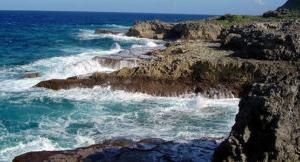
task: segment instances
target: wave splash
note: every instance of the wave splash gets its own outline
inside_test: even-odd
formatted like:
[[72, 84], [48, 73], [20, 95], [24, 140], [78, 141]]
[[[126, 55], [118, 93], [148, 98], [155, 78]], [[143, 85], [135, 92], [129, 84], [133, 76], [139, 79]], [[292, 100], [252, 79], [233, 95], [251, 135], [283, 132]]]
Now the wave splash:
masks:
[[[157, 43], [153, 40], [147, 39], [132, 38], [124, 36], [109, 35], [113, 38], [117, 38], [121, 40], [130, 41], [137, 43], [138, 44], [133, 44], [131, 48], [127, 49], [123, 49], [119, 43], [115, 43], [114, 47], [109, 50], [90, 50], [76, 55], [57, 57], [47, 59], [43, 59], [35, 62], [31, 64], [5, 69], [1, 69], [0, 72], [4, 76], [0, 77], [0, 91], [23, 91], [30, 88], [40, 82], [40, 81], [52, 79], [63, 79], [74, 76], [83, 75], [87, 75], [96, 72], [111, 72], [119, 69], [125, 67], [134, 67], [138, 64], [135, 62], [120, 61], [120, 65], [111, 67], [103, 64], [94, 57], [114, 55], [123, 57], [127, 57], [136, 58], [141, 57], [145, 53], [150, 51], [156, 48], [162, 48], [163, 46]], [[40, 72], [42, 77], [38, 78], [20, 78], [26, 71], [33, 72]], [[6, 79], [7, 75], [8, 77], [12, 73], [19, 75], [19, 79], [13, 78]]]
[[[21, 98], [13, 102], [35, 107], [41, 103], [55, 103], [56, 106], [47, 111], [48, 115], [44, 115], [38, 120], [33, 121], [38, 123], [38, 129], [33, 128], [14, 133], [10, 133], [2, 138], [17, 138], [23, 135], [33, 134], [39, 137], [44, 137], [35, 139], [30, 137], [15, 146], [0, 150], [0, 155], [12, 157], [16, 155], [30, 151], [43, 150], [51, 150], [72, 149], [98, 143], [105, 139], [118, 138], [128, 138], [136, 140], [153, 137], [179, 141], [184, 140], [198, 139], [204, 137], [213, 137], [220, 138], [227, 134], [234, 121], [232, 119], [237, 112], [239, 99], [208, 99], [195, 95], [185, 95], [178, 97], [159, 97], [138, 93], [129, 93], [122, 91], [111, 91], [109, 87], [96, 87], [92, 89], [75, 88], [77, 89], [54, 91], [41, 89], [37, 89], [22, 93], [15, 94]], [[21, 123], [31, 123], [30, 119]], [[68, 108], [61, 106], [69, 104]], [[21, 97], [23, 95], [27, 97], [25, 99]], [[40, 111], [46, 111], [41, 108]]]
[[114, 41], [129, 42], [143, 45], [147, 44], [151, 46], [153, 46], [155, 43], [156, 46], [164, 44], [163, 43], [163, 41], [157, 40], [155, 40], [144, 38], [131, 37], [127, 36], [123, 33], [117, 34], [96, 34], [94, 30], [79, 30], [81, 31], [77, 34], [76, 38], [80, 40], [91, 40], [108, 38], [114, 40]]
[[[93, 60], [94, 57], [99, 56], [115, 54], [123, 50], [120, 45], [116, 43], [114, 47], [110, 50], [106, 51], [96, 50], [84, 52], [77, 55], [68, 56], [60, 57], [55, 57], [47, 59], [43, 59], [30, 64], [16, 67], [7, 69], [2, 69], [1, 73], [3, 74], [2, 79], [0, 76], [0, 91], [22, 91], [30, 88], [35, 85], [39, 82], [44, 80], [55, 79], [64, 79], [70, 77], [79, 75], [83, 75], [96, 72], [110, 72], [116, 70], [109, 67], [105, 67], [100, 64], [97, 60]], [[30, 71], [42, 73], [40, 78], [22, 78], [22, 76], [26, 71]], [[19, 78], [5, 79], [6, 75], [10, 75], [12, 72], [19, 73]]]
[[104, 24], [100, 26], [100, 27], [104, 28], [115, 29], [128, 29], [131, 27], [129, 26], [115, 24]]
[[[37, 119], [30, 118], [20, 122], [14, 123], [14, 126], [22, 128], [23, 124], [30, 123], [35, 123], [38, 128], [28, 128], [14, 132], [6, 131], [10, 123], [3, 123], [0, 119], [0, 140], [13, 142], [4, 147], [0, 145], [0, 161], [9, 161], [15, 156], [30, 151], [73, 149], [79, 147], [90, 145], [101, 142], [104, 139], [109, 139], [119, 137], [134, 139], [138, 140], [142, 138], [153, 137], [162, 138], [168, 140], [195, 139], [203, 137], [221, 137], [228, 133], [229, 128], [233, 125], [233, 119], [237, 111], [238, 99], [209, 100], [200, 96], [190, 95], [175, 97], [158, 97], [137, 93], [129, 93], [122, 91], [111, 91], [109, 87], [96, 87], [92, 89], [85, 89], [77, 88], [69, 90], [54, 91], [50, 90], [31, 88], [40, 81], [51, 79], [62, 79], [77, 75], [83, 75], [99, 71], [104, 72], [110, 72], [118, 69], [122, 67], [133, 66], [137, 64], [128, 64], [122, 61], [120, 66], [112, 67], [105, 66], [94, 57], [113, 56], [138, 57], [142, 54], [150, 50], [163, 47], [163, 42], [154, 40], [128, 37], [123, 34], [116, 35], [108, 34], [96, 34], [90, 30], [83, 30], [75, 37], [81, 40], [90, 40], [108, 38], [114, 41], [115, 45], [109, 50], [89, 50], [76, 55], [56, 57], [40, 60], [27, 65], [8, 68], [0, 69], [0, 100], [6, 104], [14, 107], [18, 114], [26, 114], [28, 110], [37, 109], [42, 113]], [[22, 74], [27, 71], [41, 72], [41, 78], [21, 78]], [[120, 46], [124, 43], [130, 43], [131, 47], [127, 48]], [[19, 140], [23, 142], [15, 142]]]

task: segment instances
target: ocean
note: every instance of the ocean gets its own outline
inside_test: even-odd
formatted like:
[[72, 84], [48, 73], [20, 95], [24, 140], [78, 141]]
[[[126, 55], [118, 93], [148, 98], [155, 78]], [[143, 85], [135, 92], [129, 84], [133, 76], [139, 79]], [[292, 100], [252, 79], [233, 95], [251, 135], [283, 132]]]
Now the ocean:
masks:
[[[127, 138], [137, 140], [152, 137], [178, 141], [184, 141], [198, 138], [215, 137], [224, 137], [228, 135], [238, 109], [238, 99], [208, 99], [191, 94], [175, 97], [159, 97], [138, 93], [130, 93], [122, 91], [113, 91], [108, 87], [95, 87], [91, 89], [76, 88], [76, 89], [56, 91], [32, 87], [41, 81], [51, 79], [63, 79], [71, 76], [89, 74], [95, 72], [110, 72], [118, 69], [104, 67], [97, 61], [92, 59], [97, 56], [114, 55], [126, 55], [130, 53], [138, 56], [147, 51], [164, 47], [164, 42], [156, 40], [128, 37], [123, 34], [116, 35], [106, 34], [95, 34], [94, 30], [100, 28], [124, 32], [138, 20], [149, 20], [158, 19], [168, 22], [175, 22], [186, 20], [208, 18], [204, 15], [147, 14], [123, 13], [63, 12], [13, 11], [0, 11], [0, 162], [10, 161], [16, 156], [31, 151], [72, 149], [97, 143], [106, 139], [117, 138]], [[42, 76], [37, 78], [25, 78], [24, 75], [29, 72], [38, 72]]]

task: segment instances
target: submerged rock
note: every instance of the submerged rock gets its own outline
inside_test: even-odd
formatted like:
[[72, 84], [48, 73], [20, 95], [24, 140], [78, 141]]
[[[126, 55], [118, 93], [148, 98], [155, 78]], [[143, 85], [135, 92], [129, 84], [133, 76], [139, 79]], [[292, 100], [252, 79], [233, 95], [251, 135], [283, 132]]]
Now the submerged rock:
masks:
[[41, 74], [37, 72], [28, 72], [24, 74], [23, 78], [36, 78], [41, 77]]
[[240, 109], [236, 118], [236, 122], [232, 129], [229, 137], [219, 146], [214, 155], [214, 161], [266, 161], [300, 161], [300, 102], [300, 76], [297, 72], [290, 74], [282, 74], [284, 75], [275, 74], [269, 77], [265, 83], [258, 83], [253, 85], [245, 96], [243, 96], [239, 105]]
[[120, 139], [110, 140], [105, 141], [101, 144], [98, 144], [91, 146], [70, 151], [51, 151], [33, 152], [22, 155], [15, 158], [12, 162], [40, 162], [44, 161], [51, 162], [73, 162], [84, 161], [88, 162], [99, 161], [122, 162], [145, 162], [158, 161], [165, 162], [172, 161], [176, 162], [187, 161], [211, 161], [212, 156], [215, 148], [217, 147], [218, 143], [213, 140], [205, 139], [200, 139], [196, 140], [188, 141], [184, 143], [170, 142], [165, 141], [161, 139], [146, 139], [136, 142], [130, 140]]
[[95, 32], [95, 34], [111, 34], [116, 35], [121, 33], [119, 32], [113, 31], [105, 29], [96, 29]]
[[298, 60], [300, 57], [300, 23], [297, 21], [291, 21], [287, 22], [278, 22], [270, 23], [272, 22], [264, 23], [256, 23], [249, 25], [237, 25], [223, 31], [221, 36], [222, 40], [223, 47], [231, 49], [236, 50], [235, 56], [243, 58], [250, 58], [266, 60]]

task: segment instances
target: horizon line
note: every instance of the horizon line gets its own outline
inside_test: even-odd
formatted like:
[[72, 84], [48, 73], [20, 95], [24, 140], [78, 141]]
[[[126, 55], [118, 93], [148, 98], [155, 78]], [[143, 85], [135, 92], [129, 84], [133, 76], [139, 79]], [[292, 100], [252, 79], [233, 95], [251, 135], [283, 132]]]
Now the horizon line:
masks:
[[201, 16], [219, 16], [221, 15], [206, 14], [202, 14], [186, 13], [170, 13], [156, 12], [150, 13], [152, 12], [140, 12], [120, 11], [87, 11], [65, 10], [22, 10], [6, 9], [4, 10], [0, 9], [0, 12], [7, 11], [15, 11], [32, 12], [77, 12], [94, 13], [117, 13], [134, 14], [155, 14], [172, 15], [184, 15]]

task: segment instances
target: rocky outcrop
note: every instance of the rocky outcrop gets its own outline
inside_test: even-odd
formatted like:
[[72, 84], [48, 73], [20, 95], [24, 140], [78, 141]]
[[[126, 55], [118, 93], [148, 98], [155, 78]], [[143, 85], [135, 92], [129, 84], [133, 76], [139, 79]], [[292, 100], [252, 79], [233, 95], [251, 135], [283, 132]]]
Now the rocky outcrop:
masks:
[[129, 36], [141, 37], [142, 38], [161, 39], [174, 40], [179, 39], [194, 40], [198, 39], [205, 40], [216, 41], [223, 28], [221, 27], [223, 26], [207, 21], [196, 21], [182, 22], [174, 25], [172, 24], [165, 23], [158, 21], [146, 21], [144, 22], [138, 22], [131, 28], [129, 30], [126, 35]]
[[300, 0], [288, 0], [284, 5], [279, 8], [282, 9], [296, 10], [300, 11]]
[[40, 162], [44, 161], [51, 162], [76, 162], [80, 161], [89, 162], [97, 161], [122, 162], [143, 162], [158, 161], [165, 162], [172, 161], [176, 162], [185, 161], [210, 161], [213, 153], [218, 144], [214, 140], [204, 139], [195, 140], [184, 143], [169, 142], [161, 139], [145, 139], [138, 142], [131, 141], [131, 140], [118, 139], [116, 140], [110, 140], [106, 141], [101, 144], [94, 145], [89, 147], [81, 148], [71, 151], [55, 151], [33, 152], [22, 155], [15, 158], [12, 162]]
[[223, 31], [221, 35], [222, 43], [223, 47], [235, 50], [237, 51], [234, 56], [245, 58], [250, 58], [266, 60], [298, 60], [300, 57], [300, 23], [297, 21], [288, 21], [290, 22], [266, 23], [257, 23], [249, 25], [241, 25], [233, 26], [229, 29]]
[[169, 33], [167, 38], [170, 39], [185, 39], [192, 40], [199, 39], [203, 40], [216, 41], [221, 32], [223, 28], [221, 25], [219, 25], [206, 21], [195, 21], [193, 22], [187, 22], [176, 24], [173, 28]]
[[265, 18], [279, 18], [287, 16], [292, 13], [291, 12], [291, 11], [287, 9], [277, 9], [279, 10], [269, 11], [265, 12], [262, 16]]
[[200, 93], [207, 97], [214, 98], [236, 97], [240, 95], [242, 87], [261, 80], [265, 78], [272, 69], [273, 66], [278, 65], [277, 69], [289, 67], [281, 63], [268, 63], [256, 61], [238, 60], [227, 57], [226, 51], [216, 51], [212, 48], [206, 46], [214, 44], [206, 44], [201, 42], [174, 44], [169, 46], [167, 49], [154, 52], [157, 59], [150, 61], [140, 62], [138, 67], [126, 68], [110, 73], [94, 73], [93, 75], [85, 77], [73, 77], [68, 79], [58, 80], [50, 80], [41, 82], [35, 86], [57, 90], [81, 87], [90, 88], [96, 86], [108, 86], [114, 90], [123, 90], [131, 92], [140, 92], [160, 96], [176, 96], [188, 93]]
[[293, 73], [279, 74], [278, 73], [268, 77], [266, 82], [254, 84], [246, 95], [242, 99], [239, 105], [240, 109], [236, 118], [236, 122], [232, 129], [229, 137], [219, 146], [214, 155], [214, 161], [266, 161], [300, 161], [300, 92], [300, 77], [299, 73]]
[[165, 23], [158, 21], [145, 21], [141, 22], [136, 22], [133, 27], [129, 29], [129, 30], [126, 34], [127, 36], [131, 36], [143, 38], [158, 39], [162, 39], [166, 38], [167, 33], [172, 29], [173, 25], [166, 23]]
[[[149, 61], [140, 62], [137, 67], [129, 68], [124, 68], [111, 73], [94, 73], [93, 75], [85, 77], [73, 77], [68, 79], [58, 80], [50, 80], [41, 82], [35, 86], [57, 90], [76, 88], [76, 87], [91, 88], [95, 86], [108, 86], [113, 90], [123, 90], [131, 92], [140, 92], [160, 96], [176, 96], [188, 93], [200, 93], [207, 97], [216, 98], [237, 97], [241, 95], [243, 87], [262, 80], [270, 73], [274, 71], [278, 71], [293, 66], [285, 62], [277, 62], [241, 60], [230, 58], [232, 52], [222, 51], [216, 51], [213, 43], [205, 43], [201, 42], [186, 42], [170, 44], [165, 50], [159, 50], [147, 55], [154, 55], [156, 59]], [[103, 59], [106, 64], [116, 64], [116, 60]]]

